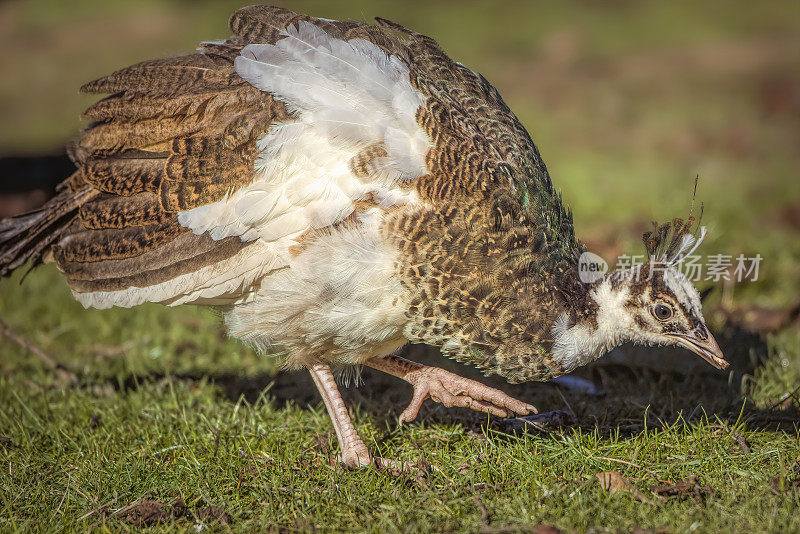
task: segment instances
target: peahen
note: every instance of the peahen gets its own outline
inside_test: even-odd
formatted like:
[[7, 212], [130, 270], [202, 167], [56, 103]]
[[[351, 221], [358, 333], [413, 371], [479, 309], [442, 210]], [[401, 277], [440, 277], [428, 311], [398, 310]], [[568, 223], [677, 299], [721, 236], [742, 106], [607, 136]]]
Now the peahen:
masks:
[[353, 426], [330, 367], [366, 365], [405, 379], [414, 386], [413, 399], [399, 419], [413, 421], [424, 399], [494, 414], [528, 414], [536, 409], [497, 390], [437, 368], [419, 365], [394, 354], [409, 341], [439, 346], [443, 354], [514, 382], [551, 379], [592, 361], [623, 342], [685, 346], [719, 368], [728, 366], [705, 325], [697, 290], [675, 267], [699, 241], [691, 219], [663, 225], [645, 237], [650, 263], [583, 282], [577, 269], [585, 246], [575, 237], [572, 219], [528, 133], [485, 77], [450, 59], [432, 39], [379, 17], [376, 25], [314, 18], [276, 7], [254, 6], [239, 10], [230, 18], [231, 39], [201, 43], [196, 53], [136, 64], [82, 86], [83, 92], [109, 94], [82, 115], [90, 122], [69, 151], [78, 169], [60, 185], [58, 195], [38, 211], [0, 222], [0, 275], [31, 261], [56, 261], [74, 295], [87, 308], [130, 307], [147, 302], [207, 305], [221, 309], [228, 332], [266, 353], [283, 355], [285, 368], [308, 368], [330, 413], [340, 445], [342, 462], [350, 467], [391, 462], [373, 458]]

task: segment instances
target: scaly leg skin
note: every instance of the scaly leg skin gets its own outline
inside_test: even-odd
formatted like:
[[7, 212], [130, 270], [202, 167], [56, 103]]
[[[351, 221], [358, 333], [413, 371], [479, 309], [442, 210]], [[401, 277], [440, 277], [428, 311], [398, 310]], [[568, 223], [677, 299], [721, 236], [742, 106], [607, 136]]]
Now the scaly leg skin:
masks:
[[389, 469], [394, 471], [407, 472], [418, 470], [416, 466], [378, 457], [372, 457], [367, 447], [355, 429], [329, 366], [324, 364], [316, 364], [308, 368], [316, 386], [322, 397], [335, 429], [341, 452], [340, 459], [343, 464], [350, 468], [366, 467], [374, 465], [381, 469]]
[[510, 412], [525, 415], [531, 412], [538, 413], [533, 405], [520, 401], [496, 389], [436, 367], [425, 366], [397, 356], [390, 355], [385, 357], [373, 357], [365, 363], [371, 367], [406, 380], [414, 387], [413, 397], [409, 405], [399, 417], [400, 424], [413, 421], [417, 416], [423, 402], [429, 397], [447, 407], [463, 407], [503, 417], [509, 416]]
[[321, 395], [333, 423], [336, 435], [340, 446], [342, 463], [352, 468], [367, 466], [372, 464], [372, 458], [366, 446], [355, 429], [329, 366], [322, 364], [316, 364], [308, 369], [316, 386]]

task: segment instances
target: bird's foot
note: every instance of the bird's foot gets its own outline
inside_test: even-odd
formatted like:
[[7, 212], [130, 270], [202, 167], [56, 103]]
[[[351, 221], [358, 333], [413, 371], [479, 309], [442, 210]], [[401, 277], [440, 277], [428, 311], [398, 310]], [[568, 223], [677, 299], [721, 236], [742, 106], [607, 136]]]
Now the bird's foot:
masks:
[[411, 372], [402, 377], [414, 386], [414, 395], [409, 405], [402, 413], [399, 419], [400, 423], [411, 422], [417, 417], [422, 404], [427, 398], [431, 398], [447, 407], [462, 407], [507, 418], [512, 413], [523, 415], [533, 412], [537, 413], [537, 407], [514, 398], [499, 390], [436, 367], [423, 366]]
[[394, 474], [410, 473], [416, 474], [429, 468], [428, 464], [423, 462], [406, 462], [380, 457], [371, 457], [367, 459], [361, 457], [345, 459], [344, 455], [339, 455], [337, 459], [339, 464], [349, 469], [356, 469], [373, 467], [380, 471], [385, 471]]
[[337, 464], [353, 469], [368, 467], [374, 467], [381, 471], [396, 475], [407, 473], [419, 474], [428, 465], [422, 460], [414, 464], [377, 457], [371, 455], [368, 448], [358, 433], [345, 406], [329, 366], [325, 364], [320, 363], [309, 367], [309, 371], [321, 395], [332, 420], [339, 444], [341, 453], [337, 459]]
[[363, 450], [345, 450], [342, 454], [337, 457], [338, 463], [349, 469], [372, 468], [395, 475], [408, 474], [412, 474], [416, 475], [434, 468], [423, 460], [416, 462], [404, 462], [376, 456], [371, 456], [365, 447]]
[[338, 463], [350, 469], [355, 469], [374, 465], [372, 456], [363, 442], [357, 434], [354, 442], [346, 444], [343, 448], [341, 453], [338, 457]]

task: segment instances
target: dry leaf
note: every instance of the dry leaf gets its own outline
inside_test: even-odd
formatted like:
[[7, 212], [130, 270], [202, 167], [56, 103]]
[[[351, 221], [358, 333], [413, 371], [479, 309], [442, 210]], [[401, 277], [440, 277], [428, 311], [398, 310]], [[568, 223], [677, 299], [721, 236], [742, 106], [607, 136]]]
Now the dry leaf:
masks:
[[631, 484], [617, 471], [606, 471], [595, 473], [603, 490], [612, 494], [622, 492], [629, 492], [636, 498], [641, 501], [650, 504], [655, 504], [653, 500], [647, 497]]

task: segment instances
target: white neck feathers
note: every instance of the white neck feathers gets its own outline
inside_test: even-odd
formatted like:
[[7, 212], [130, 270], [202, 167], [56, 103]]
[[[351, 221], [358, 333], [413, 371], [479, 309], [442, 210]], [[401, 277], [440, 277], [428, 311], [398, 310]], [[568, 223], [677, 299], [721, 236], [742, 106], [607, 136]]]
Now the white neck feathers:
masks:
[[625, 334], [629, 329], [631, 320], [630, 316], [625, 310], [625, 303], [629, 297], [629, 289], [624, 286], [614, 290], [609, 279], [605, 279], [594, 289], [590, 292], [590, 297], [597, 303], [596, 325], [589, 322], [571, 324], [566, 313], [562, 313], [555, 322], [553, 328], [554, 343], [552, 351], [553, 359], [560, 364], [566, 372], [600, 357], [626, 340]]

